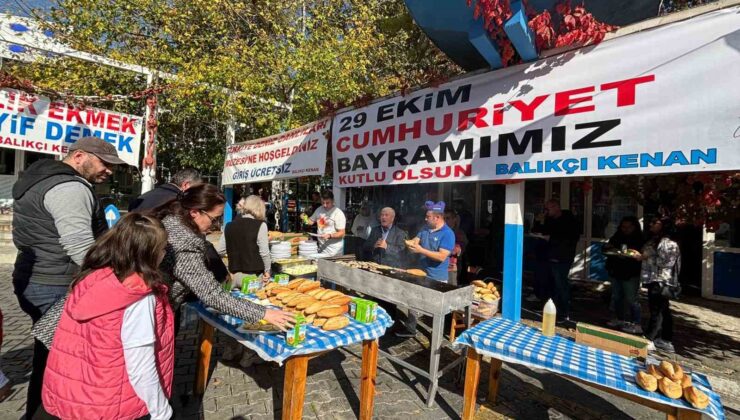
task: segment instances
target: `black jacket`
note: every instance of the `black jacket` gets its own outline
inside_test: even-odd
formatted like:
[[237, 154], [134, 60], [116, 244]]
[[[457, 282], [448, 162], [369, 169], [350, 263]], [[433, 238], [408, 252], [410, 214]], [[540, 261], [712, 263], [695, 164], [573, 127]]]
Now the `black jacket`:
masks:
[[172, 200], [176, 199], [180, 190], [176, 185], [169, 183], [159, 186], [143, 194], [131, 202], [128, 209], [130, 211], [137, 211], [141, 212], [159, 207], [164, 204]]
[[[641, 271], [641, 261], [631, 258], [627, 258], [615, 256], [607, 256], [606, 268], [610, 275], [616, 279], [623, 280], [639, 276]], [[608, 242], [608, 246], [617, 250], [621, 249], [623, 244], [627, 245], [627, 248], [641, 251], [645, 242], [642, 236], [639, 232], [629, 236], [625, 235], [620, 231], [617, 231]]]
[[382, 226], [373, 227], [369, 236], [363, 246], [363, 254], [369, 259], [377, 263], [399, 268], [405, 268], [407, 261], [407, 255], [406, 246], [404, 241], [408, 238], [407, 233], [396, 225], [393, 225], [386, 239], [387, 245], [387, 249], [377, 248], [374, 246], [377, 241], [382, 238]]
[[544, 224], [539, 230], [542, 234], [549, 235], [547, 257], [549, 261], [553, 261], [565, 263], [572, 263], [575, 257], [577, 244], [582, 230], [578, 222], [569, 210], [562, 210], [562, 215], [558, 218], [547, 217]]

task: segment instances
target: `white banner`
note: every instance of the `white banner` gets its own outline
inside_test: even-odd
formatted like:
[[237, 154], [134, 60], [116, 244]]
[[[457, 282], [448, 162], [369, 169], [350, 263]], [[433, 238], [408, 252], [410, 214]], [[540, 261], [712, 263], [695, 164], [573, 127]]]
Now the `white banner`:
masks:
[[436, 182], [546, 178], [570, 176], [597, 176], [731, 170], [740, 170], [740, 8], [734, 7], [681, 22], [610, 40], [599, 45], [502, 70], [466, 78], [434, 88], [429, 88], [336, 115], [333, 124], [334, 185], [343, 187]]
[[0, 147], [10, 148], [65, 156], [72, 144], [82, 137], [96, 136], [116, 146], [118, 156], [132, 166], [139, 167], [139, 156], [142, 128], [142, 117], [89, 107], [81, 108], [73, 107], [61, 102], [55, 102], [45, 97], [34, 96], [18, 90], [10, 89], [0, 89]]
[[325, 171], [330, 119], [324, 119], [281, 134], [227, 146], [227, 150], [222, 183], [226, 185], [259, 182], [308, 176], [323, 176]]

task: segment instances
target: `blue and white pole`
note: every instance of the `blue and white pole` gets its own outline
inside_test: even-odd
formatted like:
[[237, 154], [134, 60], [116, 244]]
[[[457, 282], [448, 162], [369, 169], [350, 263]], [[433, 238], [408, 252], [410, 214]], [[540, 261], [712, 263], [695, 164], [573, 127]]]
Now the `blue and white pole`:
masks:
[[523, 181], [506, 185], [505, 196], [504, 267], [503, 276], [503, 318], [518, 322], [521, 318], [522, 284], [523, 256], [523, 218], [525, 185]]

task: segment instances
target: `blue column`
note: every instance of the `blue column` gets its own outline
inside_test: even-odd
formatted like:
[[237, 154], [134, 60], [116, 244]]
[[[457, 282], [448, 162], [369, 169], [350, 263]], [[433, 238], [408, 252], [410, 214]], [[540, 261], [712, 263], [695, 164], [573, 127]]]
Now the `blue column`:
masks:
[[224, 209], [224, 213], [223, 217], [224, 221], [224, 225], [230, 222], [233, 218], [233, 203], [234, 193], [232, 187], [224, 187], [224, 193], [226, 200], [226, 204]]
[[524, 189], [525, 185], [523, 181], [513, 184], [506, 185], [505, 196], [505, 230], [503, 286], [503, 307], [502, 316], [506, 319], [518, 322], [521, 318], [522, 286], [523, 254], [523, 232]]

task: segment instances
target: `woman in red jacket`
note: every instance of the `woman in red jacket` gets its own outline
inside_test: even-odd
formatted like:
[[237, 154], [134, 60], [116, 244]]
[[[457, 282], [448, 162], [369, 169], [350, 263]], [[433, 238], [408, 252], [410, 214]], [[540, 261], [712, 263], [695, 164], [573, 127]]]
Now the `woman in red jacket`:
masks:
[[167, 298], [167, 287], [163, 284], [158, 268], [164, 254], [167, 236], [160, 221], [152, 217], [132, 213], [122, 219], [93, 245], [86, 256], [79, 275], [72, 285], [52, 343], [44, 379], [42, 395], [44, 408], [49, 414], [64, 419], [136, 419], [149, 415], [155, 420], [172, 418], [172, 410], [168, 402], [171, 392], [173, 373], [174, 332], [173, 313]]

